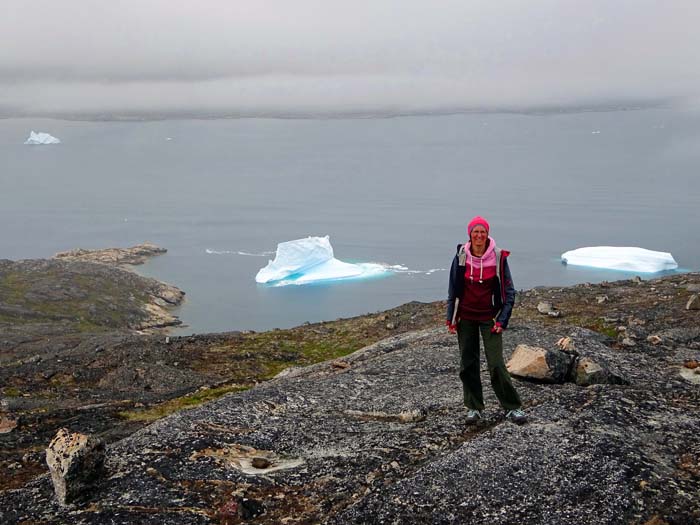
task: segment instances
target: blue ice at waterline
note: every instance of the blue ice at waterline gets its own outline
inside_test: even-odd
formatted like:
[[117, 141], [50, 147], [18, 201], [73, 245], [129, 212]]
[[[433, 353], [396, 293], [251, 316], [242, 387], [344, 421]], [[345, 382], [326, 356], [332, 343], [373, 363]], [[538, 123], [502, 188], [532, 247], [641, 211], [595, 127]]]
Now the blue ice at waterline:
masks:
[[678, 266], [671, 253], [654, 251], [636, 247], [596, 246], [598, 247], [585, 247], [565, 252], [561, 256], [562, 262], [571, 265], [624, 271], [640, 273], [655, 273], [677, 269]]
[[279, 286], [293, 284], [298, 285], [329, 281], [357, 279], [364, 279], [384, 275], [392, 270], [386, 265], [375, 263], [348, 263], [336, 259], [328, 236], [323, 237], [310, 237], [284, 242], [278, 244], [274, 260], [270, 260], [264, 268], [260, 269], [255, 278], [257, 283]]

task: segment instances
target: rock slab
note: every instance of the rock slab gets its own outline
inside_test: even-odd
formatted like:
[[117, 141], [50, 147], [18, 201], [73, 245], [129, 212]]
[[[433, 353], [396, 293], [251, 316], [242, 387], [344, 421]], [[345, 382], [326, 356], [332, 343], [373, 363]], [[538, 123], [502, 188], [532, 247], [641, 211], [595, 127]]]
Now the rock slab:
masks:
[[101, 440], [84, 434], [71, 432], [67, 429], [61, 428], [46, 449], [46, 460], [50, 471], [56, 497], [59, 503], [64, 506], [77, 501], [82, 498], [88, 493], [89, 489], [102, 474], [105, 457], [105, 443]]

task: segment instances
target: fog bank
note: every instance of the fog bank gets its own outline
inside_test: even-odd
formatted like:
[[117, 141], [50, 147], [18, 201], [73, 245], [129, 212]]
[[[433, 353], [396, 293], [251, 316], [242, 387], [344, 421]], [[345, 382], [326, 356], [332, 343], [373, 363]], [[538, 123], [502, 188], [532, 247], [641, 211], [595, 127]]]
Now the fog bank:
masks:
[[4, 42], [0, 49], [0, 115], [121, 114], [255, 115], [372, 114], [573, 106], [693, 98], [700, 94], [700, 34], [694, 26], [700, 15], [700, 3], [688, 1], [623, 0], [613, 3], [602, 1], [543, 0], [525, 3], [514, 0], [428, 3], [411, 0], [378, 2], [305, 1], [293, 2], [262, 1], [254, 3], [210, 0], [199, 2], [152, 0], [126, 0], [116, 4], [39, 0], [29, 3], [6, 0], [0, 8], [0, 29]]

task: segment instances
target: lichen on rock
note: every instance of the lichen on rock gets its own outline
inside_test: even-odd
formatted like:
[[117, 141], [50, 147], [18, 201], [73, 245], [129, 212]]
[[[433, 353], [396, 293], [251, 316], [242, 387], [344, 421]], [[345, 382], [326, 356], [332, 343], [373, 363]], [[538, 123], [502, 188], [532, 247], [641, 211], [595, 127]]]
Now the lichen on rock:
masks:
[[62, 505], [67, 505], [82, 499], [87, 499], [94, 483], [101, 477], [105, 458], [105, 445], [103, 441], [94, 437], [79, 433], [71, 432], [63, 427], [58, 432], [46, 450], [46, 461], [49, 468], [57, 500]]

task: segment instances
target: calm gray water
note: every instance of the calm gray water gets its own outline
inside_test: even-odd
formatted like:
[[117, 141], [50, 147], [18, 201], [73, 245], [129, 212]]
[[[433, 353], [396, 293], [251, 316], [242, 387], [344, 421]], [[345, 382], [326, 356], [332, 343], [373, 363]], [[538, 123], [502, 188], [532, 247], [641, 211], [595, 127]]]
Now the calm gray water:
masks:
[[[260, 119], [133, 122], [84, 122], [30, 119], [0, 119], [0, 259], [48, 257], [65, 249], [127, 246], [149, 240], [169, 249], [169, 254], [152, 260], [138, 271], [175, 284], [187, 292], [187, 302], [178, 313], [187, 326], [181, 333], [284, 327], [375, 311], [413, 300], [435, 300], [445, 297], [447, 271], [425, 271], [449, 267], [457, 243], [464, 240], [466, 222], [477, 213], [489, 218], [497, 244], [512, 251], [511, 264], [517, 288], [627, 278], [629, 274], [561, 266], [560, 253], [577, 247], [601, 245], [636, 246], [672, 253], [682, 268], [696, 271], [700, 266], [700, 114], [674, 109], [640, 110], [539, 115], [478, 114], [367, 119], [307, 120]], [[236, 254], [272, 252], [278, 242], [314, 235], [330, 235], [336, 256], [344, 261], [400, 264], [422, 273], [403, 273], [366, 281], [274, 288], [256, 285], [254, 275], [268, 258]], [[56, 146], [23, 146], [31, 129], [52, 133], [64, 142]]]

